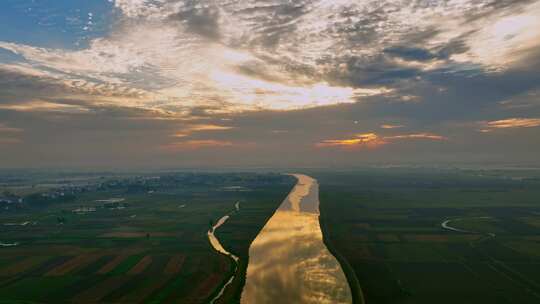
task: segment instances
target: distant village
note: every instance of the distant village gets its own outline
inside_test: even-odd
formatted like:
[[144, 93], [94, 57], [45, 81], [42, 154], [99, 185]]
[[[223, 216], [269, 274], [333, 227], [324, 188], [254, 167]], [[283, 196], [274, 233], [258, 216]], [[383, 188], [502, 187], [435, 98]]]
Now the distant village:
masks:
[[[247, 176], [243, 174], [195, 173], [170, 173], [160, 176], [145, 176], [115, 177], [94, 177], [83, 180], [79, 180], [64, 178], [60, 180], [47, 180], [48, 183], [29, 180], [27, 182], [17, 181], [17, 186], [23, 186], [32, 190], [26, 195], [17, 195], [10, 191], [3, 191], [0, 197], [0, 211], [8, 211], [28, 207], [43, 207], [50, 204], [66, 202], [75, 200], [80, 194], [90, 192], [107, 192], [112, 191], [116, 193], [133, 194], [153, 194], [166, 189], [180, 189], [195, 186], [215, 187], [216, 191], [250, 191], [250, 187], [255, 187], [272, 182], [272, 178], [267, 175], [252, 174]], [[95, 212], [96, 208], [115, 209], [124, 209], [129, 206], [121, 199], [100, 200], [101, 205], [81, 206], [71, 211], [75, 213], [84, 213]], [[10, 189], [8, 184], [4, 183], [5, 189]], [[33, 191], [38, 189], [43, 186], [43, 191]], [[224, 182], [230, 186], [223, 186]], [[240, 183], [244, 186], [236, 186]], [[54, 187], [47, 187], [54, 184]]]
[[13, 209], [21, 207], [20, 206], [24, 201], [25, 200], [21, 197], [16, 195], [6, 191], [0, 195], [0, 209], [6, 210]]

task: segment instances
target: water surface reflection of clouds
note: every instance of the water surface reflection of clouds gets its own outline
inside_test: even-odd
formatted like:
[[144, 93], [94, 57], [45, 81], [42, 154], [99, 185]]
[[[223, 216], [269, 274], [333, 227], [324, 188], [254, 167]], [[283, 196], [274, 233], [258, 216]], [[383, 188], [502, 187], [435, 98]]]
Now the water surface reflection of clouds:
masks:
[[284, 303], [351, 303], [351, 293], [344, 274], [339, 264], [326, 248], [322, 240], [322, 235], [319, 224], [318, 199], [318, 186], [316, 180], [304, 175], [295, 175], [298, 179], [298, 183], [290, 194], [267, 223], [250, 247], [246, 284], [242, 294], [242, 303], [275, 303], [277, 298]]

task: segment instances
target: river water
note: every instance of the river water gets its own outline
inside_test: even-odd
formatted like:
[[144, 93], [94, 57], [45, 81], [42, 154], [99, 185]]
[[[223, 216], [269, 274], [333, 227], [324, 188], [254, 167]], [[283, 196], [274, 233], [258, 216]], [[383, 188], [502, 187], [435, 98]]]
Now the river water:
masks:
[[[239, 258], [233, 254], [227, 251], [222, 245], [219, 240], [215, 235], [215, 231], [221, 226], [230, 218], [230, 214], [228, 214], [219, 219], [218, 221], [207, 233], [210, 243], [215, 250], [223, 254], [228, 256], [233, 259], [235, 264], [235, 268], [234, 275], [230, 277], [228, 281], [222, 287], [218, 293], [210, 302], [210, 304], [214, 304], [223, 294], [228, 286], [232, 283], [235, 277], [238, 268], [238, 264]], [[239, 210], [239, 202], [235, 203], [236, 212], [240, 211]]]
[[290, 303], [352, 303], [351, 291], [342, 269], [335, 257], [331, 254], [323, 243], [322, 234], [319, 224], [319, 208], [318, 185], [317, 180], [305, 175], [294, 174], [298, 181], [296, 185], [250, 246], [246, 282], [241, 297], [241, 304]]

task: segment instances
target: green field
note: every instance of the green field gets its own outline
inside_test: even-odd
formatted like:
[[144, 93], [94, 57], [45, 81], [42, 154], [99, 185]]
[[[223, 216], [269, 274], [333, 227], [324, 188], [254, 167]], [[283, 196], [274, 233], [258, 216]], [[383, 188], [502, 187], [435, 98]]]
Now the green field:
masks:
[[[337, 173], [311, 172], [320, 182], [321, 221], [327, 244], [347, 261], [368, 303], [540, 303], [540, 212], [540, 172], [523, 170], [449, 170], [403, 169], [396, 168], [363, 170]], [[440, 224], [449, 219], [452, 227], [471, 232], [459, 232], [443, 229]]]
[[[162, 173], [159, 179], [154, 176], [93, 176], [82, 183], [71, 176], [62, 176], [62, 185], [37, 188], [36, 184], [44, 184], [44, 176], [33, 176], [21, 181], [11, 181], [4, 184], [2, 189], [21, 194], [25, 199], [23, 205], [0, 212], [0, 241], [6, 244], [18, 243], [18, 246], [0, 248], [0, 303], [207, 303], [231, 275], [232, 263], [229, 258], [214, 251], [209, 244], [206, 233], [213, 222], [233, 209], [236, 202], [240, 201], [241, 209], [216, 233], [226, 248], [243, 259], [240, 271], [244, 271], [249, 245], [264, 224], [291, 189], [294, 179], [287, 176], [272, 174], [216, 174]], [[243, 280], [239, 280], [223, 299], [227, 303], [239, 295]], [[39, 193], [57, 193], [75, 188], [79, 189], [54, 198], [42, 197]], [[118, 205], [102, 201], [111, 198], [124, 198]], [[66, 187], [66, 180], [76, 180], [79, 186]], [[21, 187], [30, 183], [33, 187]]]
[[[277, 174], [233, 173], [190, 173], [74, 175], [70, 173], [53, 174], [47, 173], [4, 177], [0, 182], [4, 196], [20, 195], [25, 203], [4, 205], [0, 212], [0, 242], [19, 245], [0, 247], [0, 303], [208, 303], [233, 273], [234, 265], [229, 257], [214, 252], [205, 234], [216, 220], [235, 209], [235, 203], [240, 201], [240, 209], [215, 233], [225, 248], [240, 258], [237, 276], [218, 303], [238, 303], [244, 282], [250, 243], [296, 183], [292, 177]], [[321, 224], [326, 245], [340, 261], [352, 288], [356, 303], [540, 303], [540, 172], [532, 170], [458, 170], [393, 168], [389, 169], [365, 169], [352, 172], [306, 172], [320, 181]], [[442, 228], [444, 222], [455, 230]]]

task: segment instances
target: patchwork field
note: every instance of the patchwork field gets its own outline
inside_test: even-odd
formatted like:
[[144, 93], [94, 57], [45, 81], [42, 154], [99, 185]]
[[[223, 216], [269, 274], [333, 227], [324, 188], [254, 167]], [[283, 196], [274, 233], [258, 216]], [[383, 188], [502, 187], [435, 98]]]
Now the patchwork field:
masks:
[[[355, 172], [330, 173], [312, 172], [320, 181], [321, 211], [321, 222], [328, 245], [341, 256], [361, 288], [367, 303], [472, 303], [540, 303], [540, 186], [540, 172], [529, 170], [508, 170], [484, 171], [401, 169], [366, 169]], [[444, 221], [458, 231], [441, 227]]]
[[[225, 248], [240, 258], [238, 275], [218, 303], [238, 303], [244, 280], [250, 243], [296, 182], [288, 176], [269, 174], [209, 174], [167, 173], [160, 176], [94, 176], [82, 184], [71, 185], [68, 178], [46, 183], [34, 177], [22, 181], [24, 203], [0, 211], [0, 293], [0, 303], [208, 303], [233, 273], [234, 267], [229, 258], [213, 251], [205, 234], [217, 219], [235, 209], [238, 201], [240, 209], [215, 233]], [[540, 303], [540, 172], [532, 170], [435, 170], [394, 168], [358, 170], [354, 172], [306, 172], [320, 180], [321, 225], [328, 247], [340, 260], [355, 294], [362, 293], [367, 304], [412, 303]], [[33, 182], [56, 186], [31, 190]], [[1, 191], [13, 191], [13, 185], [4, 185]]]
[[[228, 250], [245, 259], [251, 241], [291, 189], [294, 179], [282, 175], [266, 174], [207, 174], [167, 173], [158, 178], [145, 176], [103, 177], [88, 183], [82, 190], [52, 198], [27, 193], [23, 204], [15, 210], [0, 211], [0, 241], [18, 245], [0, 248], [0, 303], [207, 303], [231, 275], [232, 264], [229, 258], [215, 252], [209, 244], [206, 233], [212, 222], [235, 208], [235, 203], [240, 202], [240, 209], [218, 233]], [[223, 299], [227, 303], [238, 294], [239, 290], [231, 290]], [[65, 187], [61, 190], [47, 189], [45, 193], [69, 192]], [[231, 191], [228, 187], [241, 186], [241, 191]]]

